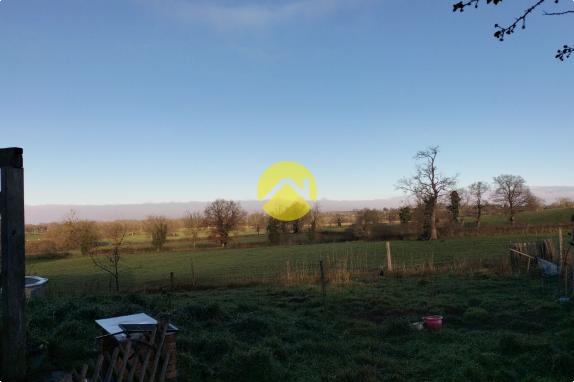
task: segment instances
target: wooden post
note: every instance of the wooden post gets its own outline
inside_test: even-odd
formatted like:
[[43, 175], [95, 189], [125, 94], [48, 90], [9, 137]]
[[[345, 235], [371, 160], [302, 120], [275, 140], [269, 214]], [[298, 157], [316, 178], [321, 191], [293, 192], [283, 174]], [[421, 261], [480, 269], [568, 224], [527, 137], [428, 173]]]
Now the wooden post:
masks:
[[393, 270], [392, 259], [390, 242], [388, 240], [386, 243], [387, 265], [387, 271], [392, 272]]
[[12, 381], [24, 381], [26, 377], [26, 330], [25, 307], [25, 252], [24, 213], [24, 182], [22, 160], [22, 148], [10, 148], [8, 149], [0, 149], [1, 187], [0, 199], [1, 231], [1, 245], [2, 261], [1, 274], [2, 296], [2, 319], [3, 328], [1, 336], [2, 364], [0, 371], [2, 375], [1, 380]]
[[568, 267], [566, 264], [564, 267], [564, 296], [568, 296]]
[[564, 253], [563, 248], [563, 239], [562, 228], [559, 227], [558, 229], [559, 241], [559, 273], [562, 274], [563, 260]]
[[321, 287], [321, 291], [323, 299], [323, 302], [325, 302], [326, 292], [325, 283], [324, 264], [322, 259], [321, 259], [319, 264], [320, 266], [320, 271]]
[[170, 286], [172, 292], [175, 288], [174, 279], [174, 272], [170, 272]]

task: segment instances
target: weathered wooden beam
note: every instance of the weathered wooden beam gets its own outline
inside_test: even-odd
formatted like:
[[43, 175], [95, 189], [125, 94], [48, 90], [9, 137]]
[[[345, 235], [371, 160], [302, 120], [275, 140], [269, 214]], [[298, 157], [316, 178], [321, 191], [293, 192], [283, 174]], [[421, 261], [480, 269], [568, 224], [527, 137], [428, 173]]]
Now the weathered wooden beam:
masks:
[[527, 254], [523, 252], [518, 251], [513, 249], [510, 249], [510, 251], [526, 257], [531, 259], [535, 259], [535, 257]]
[[[2, 327], [1, 338], [2, 364], [0, 370], [2, 381], [26, 381], [26, 330], [25, 307], [25, 254], [24, 217], [24, 169], [20, 166], [3, 166], [1, 170], [1, 185], [0, 212], [1, 216], [0, 231], [2, 260], [1, 271], [2, 299]], [[6, 153], [11, 151], [0, 150], [3, 154], [2, 160], [9, 158], [8, 162], [12, 164], [18, 164], [18, 161], [14, 162], [14, 156], [10, 157]], [[18, 156], [21, 160], [21, 149]]]
[[8, 148], [0, 149], [0, 167], [4, 167], [21, 168], [23, 167], [23, 157], [22, 159], [23, 149], [21, 148], [14, 147], [12, 148]]

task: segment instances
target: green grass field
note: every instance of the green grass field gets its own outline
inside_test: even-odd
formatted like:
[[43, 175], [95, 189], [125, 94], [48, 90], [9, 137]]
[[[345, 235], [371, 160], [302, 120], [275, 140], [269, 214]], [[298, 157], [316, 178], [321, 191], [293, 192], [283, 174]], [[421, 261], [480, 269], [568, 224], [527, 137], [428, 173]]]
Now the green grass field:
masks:
[[[385, 242], [368, 242], [358, 241], [341, 243], [259, 247], [242, 249], [213, 249], [192, 251], [153, 252], [126, 254], [121, 259], [121, 286], [125, 289], [135, 289], [168, 284], [172, 271], [177, 284], [189, 284], [194, 281], [201, 286], [220, 286], [235, 284], [265, 282], [277, 280], [285, 270], [288, 262], [293, 266], [318, 268], [319, 259], [326, 259], [336, 264], [338, 258], [348, 260], [351, 267], [375, 270], [386, 263]], [[496, 236], [492, 237], [470, 237], [441, 240], [434, 242], [412, 241], [392, 241], [391, 246], [395, 267], [409, 267], [431, 261], [437, 265], [465, 260], [502, 258], [507, 255], [507, 249], [510, 242], [534, 240], [534, 236]], [[107, 291], [109, 277], [95, 267], [89, 257], [78, 256], [55, 260], [35, 260], [29, 258], [27, 268], [28, 274], [37, 274], [50, 279], [49, 286], [52, 291], [76, 293]], [[548, 238], [549, 234], [541, 237]]]
[[[557, 224], [566, 224], [571, 222], [571, 219], [574, 214], [574, 208], [555, 208], [551, 209], [546, 209], [539, 211], [527, 211], [521, 212], [516, 215], [516, 224], [544, 225]], [[508, 217], [504, 215], [485, 215], [482, 220], [482, 223], [486, 226], [495, 226], [508, 225]]]
[[[556, 279], [543, 284], [533, 276], [503, 276], [490, 268], [476, 268], [472, 271], [420, 274], [398, 272], [380, 277], [378, 269], [387, 265], [385, 241], [365, 241], [238, 248], [197, 248], [190, 251], [188, 239], [182, 234], [169, 238], [168, 250], [161, 252], [139, 251], [124, 254], [121, 263], [121, 293], [108, 293], [109, 277], [94, 266], [90, 258], [75, 253], [67, 258], [53, 260], [27, 257], [27, 272], [50, 278], [47, 298], [28, 302], [28, 329], [32, 343], [44, 345], [44, 351], [31, 360], [31, 375], [40, 376], [47, 371], [75, 369], [95, 355], [94, 337], [99, 334], [93, 320], [118, 315], [146, 312], [152, 315], [167, 313], [182, 330], [178, 335], [178, 360], [179, 380], [217, 381], [475, 381], [559, 381], [572, 379], [574, 368], [572, 303], [558, 303], [559, 289]], [[504, 236], [467, 236], [435, 241], [391, 241], [394, 269], [408, 269], [430, 263], [437, 266], [467, 262], [498, 263], [507, 258], [509, 243], [558, 238], [555, 233], [533, 234]], [[343, 283], [328, 283], [326, 300], [314, 280], [288, 286], [281, 281], [287, 270], [302, 270], [318, 273], [320, 260], [324, 260], [328, 272], [342, 263], [348, 269], [373, 273], [371, 278], [355, 277]], [[416, 331], [409, 326], [426, 314], [445, 315], [445, 328], [440, 332]], [[542, 224], [567, 217], [569, 212], [544, 211], [521, 217]], [[251, 245], [264, 243], [265, 237], [244, 231], [235, 240]], [[145, 249], [147, 237], [136, 234], [129, 244]], [[176, 287], [195, 286], [192, 290], [170, 290], [170, 273], [174, 274]]]
[[[99, 334], [93, 319], [142, 312], [154, 315], [167, 311], [182, 331], [178, 335], [178, 372], [180, 381], [365, 381], [570, 381], [574, 373], [574, 336], [571, 304], [559, 305], [553, 287], [542, 287], [538, 279], [485, 276], [443, 276], [386, 277], [376, 282], [347, 284], [343, 287], [328, 287], [324, 306], [319, 287], [258, 287], [196, 291], [178, 293], [49, 298], [30, 302], [28, 306], [29, 332], [33, 343], [44, 344], [46, 351], [30, 360], [33, 374], [38, 376], [49, 370], [71, 370], [94, 356], [94, 338]], [[408, 325], [427, 314], [445, 315], [444, 329], [439, 332], [416, 331]]]

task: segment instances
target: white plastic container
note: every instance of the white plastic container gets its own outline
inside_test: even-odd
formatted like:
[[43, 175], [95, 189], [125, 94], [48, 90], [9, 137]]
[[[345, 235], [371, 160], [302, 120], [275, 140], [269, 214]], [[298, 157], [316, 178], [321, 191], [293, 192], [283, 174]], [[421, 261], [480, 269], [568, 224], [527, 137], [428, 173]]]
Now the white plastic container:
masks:
[[37, 276], [25, 276], [25, 293], [27, 298], [32, 298], [43, 297], [46, 293], [46, 284], [49, 279]]

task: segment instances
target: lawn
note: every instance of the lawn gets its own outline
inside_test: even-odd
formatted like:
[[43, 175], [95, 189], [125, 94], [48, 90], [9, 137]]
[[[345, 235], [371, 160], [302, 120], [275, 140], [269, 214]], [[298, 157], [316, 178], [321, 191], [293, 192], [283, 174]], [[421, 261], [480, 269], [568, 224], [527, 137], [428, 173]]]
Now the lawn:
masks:
[[[357, 242], [262, 247], [239, 249], [212, 249], [193, 251], [152, 252], [125, 254], [121, 261], [121, 284], [124, 289], [134, 289], [168, 284], [172, 271], [177, 284], [187, 284], [195, 280], [200, 286], [221, 286], [233, 284], [265, 282], [277, 280], [285, 270], [288, 264], [303, 267], [318, 267], [320, 259], [330, 259], [332, 264], [339, 259], [348, 260], [349, 265], [366, 269], [375, 270], [386, 263], [385, 242]], [[411, 241], [392, 241], [391, 246], [395, 267], [408, 267], [430, 261], [437, 265], [465, 259], [481, 259], [486, 260], [506, 256], [509, 243], [513, 241], [528, 241], [536, 237], [506, 236], [456, 238], [433, 242]], [[88, 257], [75, 256], [70, 258], [51, 260], [40, 260], [28, 259], [27, 272], [49, 278], [49, 290], [61, 293], [81, 293], [107, 290], [108, 277], [96, 268]]]
[[[181, 381], [524, 381], [567, 381], [574, 377], [574, 336], [571, 304], [558, 304], [554, 287], [542, 287], [538, 279], [475, 275], [462, 276], [443, 275], [439, 276], [385, 277], [375, 283], [354, 282], [343, 287], [328, 286], [324, 305], [318, 286], [217, 289], [176, 293], [77, 297], [55, 297], [28, 302], [29, 333], [34, 343], [46, 345], [46, 353], [31, 360], [34, 374], [56, 369], [68, 370], [91, 358], [95, 347], [94, 338], [98, 333], [93, 319], [140, 312], [156, 315], [162, 312], [171, 312], [172, 321], [182, 329], [178, 337], [178, 369]], [[441, 332], [416, 331], [408, 325], [427, 313], [445, 315], [445, 326]]]
[[[529, 224], [530, 225], [541, 225], [564, 224], [570, 223], [571, 219], [574, 214], [574, 208], [554, 208], [550, 209], [546, 209], [539, 211], [525, 211], [521, 212], [516, 215], [516, 224], [523, 225]], [[486, 215], [481, 219], [484, 226], [493, 226], [508, 225], [508, 217], [504, 215]]]

